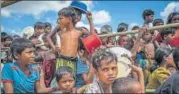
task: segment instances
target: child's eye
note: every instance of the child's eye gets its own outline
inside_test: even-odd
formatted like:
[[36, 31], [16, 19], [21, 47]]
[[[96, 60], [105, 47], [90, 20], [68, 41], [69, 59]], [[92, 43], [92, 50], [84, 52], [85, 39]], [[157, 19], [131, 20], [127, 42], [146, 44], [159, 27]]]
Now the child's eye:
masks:
[[106, 68], [102, 70], [105, 71], [105, 72], [109, 70]]
[[118, 68], [114, 67], [113, 66], [112, 70], [116, 70]]

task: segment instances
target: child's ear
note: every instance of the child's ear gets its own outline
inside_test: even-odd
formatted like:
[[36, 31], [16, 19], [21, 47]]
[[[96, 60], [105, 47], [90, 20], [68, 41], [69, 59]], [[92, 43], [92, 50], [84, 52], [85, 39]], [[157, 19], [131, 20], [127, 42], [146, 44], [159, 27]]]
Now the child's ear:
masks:
[[68, 21], [71, 22], [72, 22], [72, 18], [70, 17], [68, 17]]
[[13, 55], [15, 59], [18, 59], [19, 58], [19, 54], [15, 52], [14, 51]]

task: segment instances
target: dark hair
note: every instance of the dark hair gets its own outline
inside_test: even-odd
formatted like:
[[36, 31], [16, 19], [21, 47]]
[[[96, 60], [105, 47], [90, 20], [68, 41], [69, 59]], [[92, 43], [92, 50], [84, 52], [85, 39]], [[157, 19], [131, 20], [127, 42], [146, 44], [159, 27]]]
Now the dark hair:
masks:
[[4, 42], [4, 38], [8, 35], [6, 32], [1, 32], [1, 42]]
[[112, 93], [134, 93], [133, 88], [130, 86], [133, 85], [135, 83], [139, 83], [135, 78], [127, 77], [121, 77], [123, 78], [119, 78], [114, 81], [112, 85]]
[[109, 51], [103, 50], [99, 50], [96, 54], [92, 59], [92, 64], [95, 69], [99, 69], [97, 68], [101, 66], [101, 61], [104, 60], [108, 62], [106, 63], [109, 63], [114, 60], [115, 60], [117, 64], [117, 56], [111, 52]]
[[56, 81], [59, 82], [59, 81], [62, 77], [63, 75], [67, 74], [71, 74], [74, 79], [75, 79], [75, 75], [71, 67], [67, 66], [63, 66], [59, 67], [56, 71], [55, 76], [56, 74]]
[[168, 57], [169, 55], [173, 53], [173, 52], [174, 51], [169, 48], [158, 48], [155, 53], [155, 59], [157, 63], [157, 65], [160, 65], [162, 63], [164, 56]]
[[26, 48], [30, 48], [34, 47], [33, 43], [29, 40], [24, 38], [19, 38], [14, 40], [13, 40], [10, 48], [11, 50], [12, 55], [14, 59], [16, 59], [15, 56], [17, 56], [18, 53], [20, 55]]
[[7, 41], [5, 40], [10, 39], [12, 41], [13, 40], [12, 36], [8, 35], [4, 37], [4, 41]]
[[71, 17], [72, 19], [73, 24], [75, 24], [76, 16], [77, 18], [76, 11], [74, 8], [71, 7], [67, 7], [62, 9], [58, 12], [58, 15], [62, 15], [66, 17]]
[[172, 29], [170, 28], [166, 29], [163, 29], [160, 34], [162, 39], [164, 39], [165, 34], [166, 35], [173, 34], [174, 33]]
[[134, 30], [140, 29], [139, 28], [139, 26], [135, 26], [131, 29]]
[[50, 27], [51, 28], [52, 27], [50, 23], [49, 22], [45, 22], [45, 24], [44, 22], [45, 28]]
[[103, 25], [100, 29], [101, 33], [104, 32], [108, 32], [106, 33], [112, 32], [112, 27], [109, 25]]
[[158, 68], [157, 62], [156, 61], [151, 65], [150, 69], [150, 73], [151, 73]]
[[13, 38], [13, 40], [18, 38], [22, 38], [18, 35], [14, 35]]
[[173, 23], [171, 22], [173, 17], [177, 15], [179, 15], [179, 12], [174, 12], [170, 13], [167, 19], [167, 24]]
[[160, 19], [156, 19], [153, 21], [153, 25], [154, 27], [157, 23], [161, 23], [164, 24], [164, 21], [163, 20], [159, 18]]
[[128, 29], [128, 24], [122, 22], [122, 23], [119, 24], [117, 30], [117, 32], [120, 32], [125, 30], [125, 27], [127, 31]]
[[150, 9], [145, 9], [142, 14], [143, 19], [145, 20], [145, 16], [147, 16], [154, 15], [154, 11]]
[[82, 15], [82, 11], [80, 9], [72, 7], [74, 8], [76, 12], [76, 16], [79, 17], [77, 16], [81, 17]]
[[45, 24], [41, 22], [36, 22], [34, 25], [34, 29], [38, 28], [43, 29], [41, 28], [45, 28]]
[[174, 62], [177, 68], [178, 71], [179, 69], [179, 48], [176, 48], [174, 51], [173, 56]]

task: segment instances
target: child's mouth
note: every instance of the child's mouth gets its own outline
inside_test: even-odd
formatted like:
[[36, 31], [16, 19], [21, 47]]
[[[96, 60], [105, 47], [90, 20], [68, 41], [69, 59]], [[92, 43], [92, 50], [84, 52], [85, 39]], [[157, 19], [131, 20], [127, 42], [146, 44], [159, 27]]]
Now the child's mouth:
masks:
[[114, 81], [115, 79], [115, 77], [111, 77], [107, 79], [110, 81]]

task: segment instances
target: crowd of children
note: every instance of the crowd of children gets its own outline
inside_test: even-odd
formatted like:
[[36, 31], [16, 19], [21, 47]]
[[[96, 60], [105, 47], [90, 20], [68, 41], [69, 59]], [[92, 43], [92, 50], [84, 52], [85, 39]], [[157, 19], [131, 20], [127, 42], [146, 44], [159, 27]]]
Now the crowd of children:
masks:
[[[50, 22], [36, 22], [33, 29], [28, 27], [28, 32], [24, 33], [23, 37], [17, 36], [19, 35], [10, 36], [4, 32], [1, 32], [1, 65], [3, 65], [1, 73], [2, 77], [1, 81], [3, 84], [0, 89], [6, 93], [144, 93], [153, 90], [152, 92], [161, 93], [179, 93], [178, 88], [179, 88], [177, 78], [178, 80], [179, 54], [179, 27], [170, 28], [150, 31], [146, 29], [154, 26], [165, 25], [164, 21], [160, 18], [154, 19], [155, 12], [150, 9], [145, 9], [142, 14], [144, 22], [143, 26], [134, 26], [131, 30], [139, 30], [139, 32], [135, 34], [129, 34], [118, 36], [100, 37], [101, 44], [90, 52], [88, 50], [82, 39], [92, 35], [99, 35], [110, 34], [113, 30], [110, 25], [105, 25], [101, 27], [100, 32], [102, 33], [98, 33], [93, 24], [93, 15], [87, 10], [87, 6], [83, 3], [79, 1], [73, 1], [71, 5], [60, 10], [58, 13], [57, 23], [53, 31]], [[168, 17], [166, 24], [179, 23], [179, 12], [173, 12]], [[89, 30], [85, 27], [76, 27], [76, 25], [84, 14], [85, 14], [89, 24]], [[127, 49], [131, 53], [130, 57], [127, 52], [119, 56], [119, 55], [107, 49], [115, 47]], [[118, 24], [117, 32], [126, 32], [128, 29], [128, 24], [124, 22]], [[122, 63], [126, 67], [130, 69], [130, 73], [123, 77], [117, 76], [126, 73], [121, 72], [119, 68], [121, 68], [119, 63]]]

